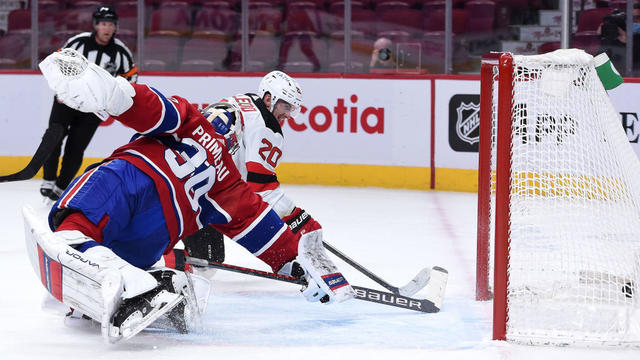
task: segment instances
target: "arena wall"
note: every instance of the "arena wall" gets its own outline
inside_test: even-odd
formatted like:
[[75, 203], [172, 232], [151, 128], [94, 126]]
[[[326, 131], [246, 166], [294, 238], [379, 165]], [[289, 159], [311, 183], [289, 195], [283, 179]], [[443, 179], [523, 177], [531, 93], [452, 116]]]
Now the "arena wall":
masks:
[[[449, 190], [473, 192], [477, 190], [479, 76], [450, 76], [434, 75], [404, 76], [308, 74], [296, 76], [304, 92], [304, 106], [300, 115], [284, 124], [285, 150], [277, 172], [282, 183]], [[46, 128], [53, 96], [42, 76], [35, 72], [9, 73], [0, 73], [0, 106], [5, 110], [0, 115], [0, 174], [12, 173], [24, 167], [37, 147]], [[138, 80], [169, 95], [180, 95], [201, 107], [233, 94], [255, 91], [262, 75], [257, 73], [174, 74], [144, 73]], [[609, 93], [619, 114], [621, 122], [636, 152], [640, 154], [640, 119], [640, 103], [635, 101], [640, 90], [639, 79], [626, 79], [625, 84]], [[108, 156], [112, 150], [128, 141], [134, 132], [114, 121], [107, 121], [100, 127], [85, 154], [84, 166]]]

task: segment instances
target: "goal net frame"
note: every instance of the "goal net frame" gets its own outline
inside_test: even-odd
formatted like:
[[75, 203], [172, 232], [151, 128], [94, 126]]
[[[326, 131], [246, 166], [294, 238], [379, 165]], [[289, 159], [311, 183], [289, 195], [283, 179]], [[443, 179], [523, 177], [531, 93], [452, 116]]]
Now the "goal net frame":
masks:
[[[476, 301], [493, 300], [493, 339], [514, 341], [529, 344], [542, 344], [596, 346], [610, 345], [640, 347], [640, 323], [635, 329], [633, 322], [640, 322], [640, 312], [637, 298], [630, 296], [638, 280], [639, 266], [620, 274], [610, 274], [605, 272], [594, 274], [587, 269], [584, 273], [580, 270], [580, 276], [590, 276], [584, 282], [606, 290], [596, 290], [606, 294], [613, 292], [612, 297], [623, 298], [615, 304], [626, 308], [617, 312], [626, 316], [621, 336], [614, 331], [611, 340], [607, 334], [601, 338], [579, 329], [574, 336], [565, 329], [551, 332], [550, 339], [540, 338], [534, 331], [529, 339], [527, 331], [509, 337], [509, 329], [510, 281], [510, 262], [514, 261], [510, 253], [512, 226], [511, 218], [512, 194], [514, 184], [526, 182], [541, 182], [540, 178], [522, 180], [522, 173], [512, 173], [513, 158], [512, 153], [515, 128], [514, 91], [518, 91], [514, 85], [514, 59], [527, 58], [507, 53], [490, 53], [483, 56], [481, 68], [481, 91], [479, 143], [477, 247], [476, 280]], [[622, 149], [626, 152], [621, 163], [629, 162], [631, 170], [622, 169], [623, 175], [635, 174], [640, 178], [640, 163], [627, 141], [614, 149]], [[628, 197], [640, 198], [640, 192], [635, 184], [623, 184], [614, 186], [629, 186]], [[640, 234], [638, 242], [628, 242], [634, 247], [629, 249], [639, 262]], [[604, 111], [610, 119], [614, 110], [607, 97], [603, 101], [611, 108]], [[608, 96], [603, 88], [594, 90], [600, 96]], [[630, 201], [634, 210], [640, 210], [635, 199]], [[591, 70], [591, 76], [595, 76], [595, 70], [592, 62], [587, 65]], [[619, 133], [615, 133], [615, 141], [621, 142]], [[627, 139], [620, 125], [618, 131]], [[587, 301], [575, 306], [589, 306]], [[608, 138], [603, 136], [605, 143]], [[640, 211], [635, 214], [640, 217]]]

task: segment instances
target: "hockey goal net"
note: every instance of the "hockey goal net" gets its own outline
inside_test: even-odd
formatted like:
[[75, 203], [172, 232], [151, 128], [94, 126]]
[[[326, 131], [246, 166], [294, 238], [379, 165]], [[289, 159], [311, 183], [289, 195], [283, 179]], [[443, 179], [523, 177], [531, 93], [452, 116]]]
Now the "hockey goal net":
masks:
[[570, 49], [537, 56], [520, 56], [508, 54], [490, 54], [483, 58], [481, 77], [481, 113], [478, 210], [477, 300], [494, 300], [493, 338], [531, 344], [625, 345], [640, 346], [640, 311], [636, 286], [640, 280], [640, 163], [631, 147], [594, 67], [593, 57], [579, 50]]

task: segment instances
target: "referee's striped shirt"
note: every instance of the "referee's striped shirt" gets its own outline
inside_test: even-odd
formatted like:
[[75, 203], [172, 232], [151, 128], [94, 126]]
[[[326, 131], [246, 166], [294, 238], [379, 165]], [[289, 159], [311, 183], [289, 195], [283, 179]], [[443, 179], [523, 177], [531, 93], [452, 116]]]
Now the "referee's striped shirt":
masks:
[[101, 45], [96, 42], [95, 37], [95, 32], [84, 32], [70, 38], [63, 46], [63, 48], [72, 48], [83, 54], [90, 62], [93, 62], [106, 70], [114, 76], [121, 75], [133, 83], [137, 82], [138, 70], [133, 61], [133, 57], [131, 52], [123, 42], [113, 36], [107, 45]]

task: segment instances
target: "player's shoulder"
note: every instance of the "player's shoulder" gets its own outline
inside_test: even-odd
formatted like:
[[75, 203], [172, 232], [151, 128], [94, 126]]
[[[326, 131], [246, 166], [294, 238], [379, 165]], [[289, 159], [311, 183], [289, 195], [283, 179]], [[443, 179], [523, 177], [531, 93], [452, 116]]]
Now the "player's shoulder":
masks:
[[131, 56], [133, 56], [130, 54], [132, 54], [130, 50], [123, 41], [116, 37], [114, 37], [114, 43], [116, 46], [116, 47], [125, 51]]
[[71, 37], [67, 40], [66, 44], [71, 44], [75, 42], [85, 41], [92, 38], [92, 32], [81, 32], [83, 33], [79, 33]]
[[275, 117], [269, 110], [263, 100], [256, 94], [248, 93], [244, 95], [250, 99], [256, 107], [260, 113], [261, 119], [265, 127], [269, 129], [274, 133], [282, 135], [282, 131], [281, 127], [279, 123]]

